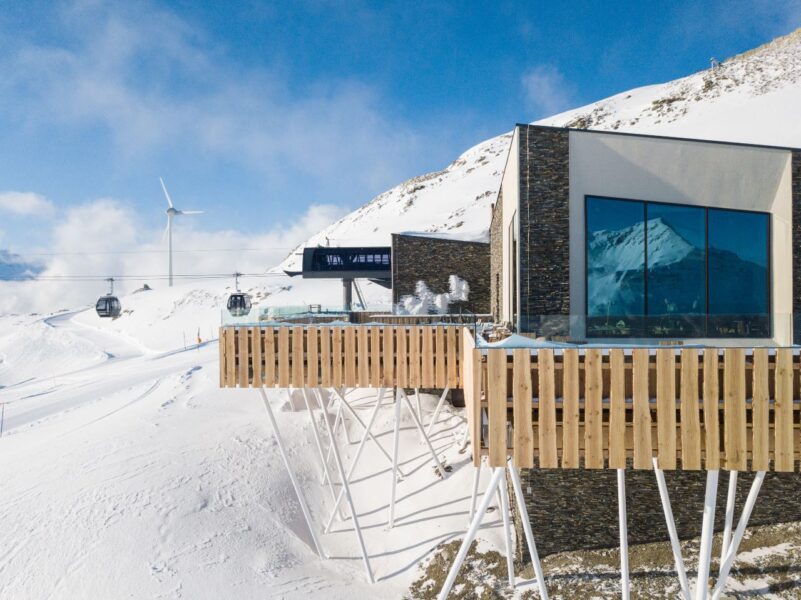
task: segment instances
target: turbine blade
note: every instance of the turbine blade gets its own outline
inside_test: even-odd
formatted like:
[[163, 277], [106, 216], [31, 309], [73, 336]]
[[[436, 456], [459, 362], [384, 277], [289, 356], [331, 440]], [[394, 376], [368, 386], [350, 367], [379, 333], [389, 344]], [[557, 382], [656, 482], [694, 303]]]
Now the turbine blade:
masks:
[[162, 178], [160, 176], [159, 179], [162, 187], [167, 201], [170, 208], [174, 208], [174, 205], [168, 192], [164, 182]]
[[202, 211], [193, 210], [189, 211], [180, 211], [179, 214], [186, 215], [193, 215], [202, 214], [206, 211]]
[[170, 220], [171, 220], [168, 216], [167, 224], [164, 230], [162, 237], [162, 244], [166, 239], [170, 229]]

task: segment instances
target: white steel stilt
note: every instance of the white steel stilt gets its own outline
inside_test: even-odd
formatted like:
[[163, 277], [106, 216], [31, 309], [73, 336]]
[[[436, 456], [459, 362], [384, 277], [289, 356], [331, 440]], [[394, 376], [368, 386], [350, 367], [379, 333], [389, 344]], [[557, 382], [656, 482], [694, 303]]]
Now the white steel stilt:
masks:
[[728, 487], [724, 529], [722, 537], [720, 565], [721, 569], [726, 555], [731, 538], [733, 524], [735, 505], [735, 501], [737, 485], [737, 471], [731, 471], [730, 474]]
[[504, 538], [506, 551], [507, 569], [508, 581], [510, 589], [514, 589], [515, 585], [514, 560], [512, 542], [512, 536], [510, 520], [510, 510], [507, 486], [505, 480], [502, 480], [498, 487], [500, 509], [502, 513], [502, 517], [504, 529]]
[[[402, 479], [406, 476], [394, 462], [393, 464], [393, 458], [384, 448], [371, 431], [368, 434], [370, 439], [377, 447], [396, 471], [398, 477]], [[337, 394], [345, 409], [360, 426], [364, 430], [368, 430], [365, 424], [352, 407], [336, 389], [334, 389], [335, 394]], [[349, 445], [352, 442], [348, 441]]]
[[700, 548], [699, 555], [698, 577], [695, 590], [695, 600], [707, 600], [709, 590], [708, 583], [710, 569], [715, 511], [717, 495], [719, 470], [707, 470], [706, 492], [705, 496]]
[[391, 493], [388, 524], [390, 528], [394, 527], [395, 507], [396, 493], [397, 483], [399, 443], [401, 412], [401, 401], [396, 388], [394, 391], [394, 416], [395, 420], [394, 425], [393, 456], [393, 474], [391, 486]]
[[[355, 455], [346, 475], [348, 483], [350, 482], [356, 469], [363, 450], [366, 444], [368, 437], [368, 433], [371, 429], [374, 423], [382, 403], [384, 392], [383, 387], [379, 392], [374, 409], [371, 414], [369, 421], [358, 447]], [[333, 522], [342, 500], [344, 492], [344, 486], [338, 494], [333, 508], [325, 528], [325, 532], [328, 533]]]
[[404, 390], [402, 388], [400, 392], [405, 403], [420, 434], [428, 447], [435, 465], [435, 468], [443, 479], [446, 477], [445, 472], [428, 437], [425, 433], [425, 431], [412, 406]]
[[[333, 481], [328, 470], [328, 465], [323, 450], [320, 436], [308, 396], [307, 388], [301, 388], [302, 393], [307, 411], [308, 411], [312, 426], [315, 441], [324, 472], [325, 480], [327, 480], [329, 489], [333, 499], [336, 499], [336, 493], [333, 487]], [[332, 444], [335, 442], [333, 436], [331, 439]]]
[[358, 517], [351, 493], [349, 483], [344, 471], [344, 467], [339, 452], [331, 427], [329, 420], [324, 417], [324, 422], [329, 436], [332, 441], [334, 458], [339, 474], [352, 517], [363, 559], [368, 579], [371, 584], [375, 582], [361, 529], [358, 521]]
[[[345, 401], [346, 388], [342, 387], [344, 388], [339, 389], [335, 388], [330, 388], [334, 391], [340, 402], [345, 402], [346, 406], [346, 409], [350, 408], [350, 404]], [[353, 443], [350, 437], [350, 432], [343, 418], [343, 422], [346, 440], [349, 445]], [[353, 416], [353, 413], [350, 414]]]
[[743, 537], [765, 476], [765, 471], [759, 471], [756, 475], [751, 487], [736, 530], [729, 545], [726, 556], [721, 567], [719, 577], [712, 593], [712, 600], [718, 600], [724, 589], [740, 543]]
[[519, 517], [522, 523], [527, 544], [538, 586], [540, 595], [540, 600], [548, 600], [548, 594], [546, 589], [544, 576], [536, 547], [527, 509], [517, 468], [510, 464], [509, 471], [512, 482], [517, 504]]
[[451, 590], [460, 569], [465, 559], [471, 545], [474, 540], [481, 525], [483, 518], [504, 475], [505, 468], [495, 468], [491, 479], [481, 503], [472, 521], [440, 592], [438, 596], [438, 600], [446, 600]]
[[674, 561], [679, 580], [681, 593], [684, 600], [690, 600], [690, 595], [689, 586], [676, 528], [663, 471], [659, 468], [657, 459], [653, 458], [653, 466], [656, 477], [661, 501], [669, 534]]
[[436, 407], [426, 432], [429, 437], [432, 432], [433, 428], [436, 423], [450, 388], [446, 386], [443, 391], [439, 401]]
[[[335, 436], [341, 422], [345, 423], [342, 418], [342, 411], [343, 407], [342, 402], [338, 403], [334, 424], [332, 430]], [[326, 454], [326, 464], [330, 464], [331, 450], [330, 445]], [[321, 483], [325, 484], [326, 482], [327, 473], [324, 469]]]
[[472, 491], [470, 504], [468, 518], [468, 523], [472, 520], [475, 513], [476, 504], [481, 472], [482, 466], [482, 458], [481, 458], [478, 466], [474, 467], [474, 473]]
[[618, 468], [617, 471], [617, 488], [618, 498], [619, 520], [620, 553], [621, 575], [621, 595], [623, 600], [629, 600], [630, 594], [629, 562], [627, 532], [627, 511], [626, 498], [625, 469]]
[[278, 447], [288, 473], [291, 482], [298, 499], [299, 503], [318, 555], [322, 559], [326, 558], [323, 548], [313, 525], [309, 509], [301, 487], [296, 479], [284, 447], [283, 441], [267, 396], [263, 388], [259, 388]]

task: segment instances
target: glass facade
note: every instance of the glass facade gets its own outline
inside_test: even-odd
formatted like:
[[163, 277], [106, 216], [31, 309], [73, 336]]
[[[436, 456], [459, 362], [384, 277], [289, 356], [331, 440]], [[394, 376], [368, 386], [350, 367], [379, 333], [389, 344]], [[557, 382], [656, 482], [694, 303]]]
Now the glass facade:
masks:
[[682, 338], [711, 337], [770, 337], [769, 250], [769, 214], [640, 201], [586, 197], [587, 337], [659, 337]]

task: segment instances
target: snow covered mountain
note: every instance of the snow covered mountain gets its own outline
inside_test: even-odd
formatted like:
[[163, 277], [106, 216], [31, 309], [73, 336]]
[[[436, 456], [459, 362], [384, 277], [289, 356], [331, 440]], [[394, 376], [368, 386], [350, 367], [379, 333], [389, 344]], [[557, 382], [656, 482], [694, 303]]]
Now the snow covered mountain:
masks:
[[[541, 120], [537, 124], [645, 133], [672, 136], [801, 147], [801, 118], [797, 115], [801, 101], [801, 33], [800, 29], [760, 47], [723, 61], [720, 65], [670, 82], [633, 89], [576, 109]], [[389, 190], [310, 238], [303, 245], [389, 244], [391, 232], [406, 231], [451, 232], [467, 239], [487, 239], [490, 207], [495, 200], [506, 158], [510, 134], [505, 133], [476, 145], [442, 170], [411, 179]], [[277, 269], [296, 269], [299, 258], [296, 250]]]

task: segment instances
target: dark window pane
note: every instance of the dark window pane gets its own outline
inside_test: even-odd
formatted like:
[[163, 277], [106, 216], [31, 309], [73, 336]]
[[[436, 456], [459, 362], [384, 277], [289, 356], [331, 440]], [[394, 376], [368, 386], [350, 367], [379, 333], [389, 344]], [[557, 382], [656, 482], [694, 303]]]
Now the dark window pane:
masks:
[[642, 323], [645, 310], [644, 299], [645, 238], [644, 229], [644, 204], [640, 202], [613, 200], [588, 197], [586, 203], [587, 237], [587, 304], [588, 308], [587, 335], [597, 337], [618, 336], [627, 337], [643, 335]]
[[699, 207], [659, 204], [647, 204], [647, 253], [648, 335], [658, 337], [699, 337], [704, 335], [706, 304], [705, 210]]
[[708, 213], [709, 225], [709, 335], [713, 337], [766, 337], [770, 335], [769, 294], [769, 215], [717, 209], [710, 209]]

